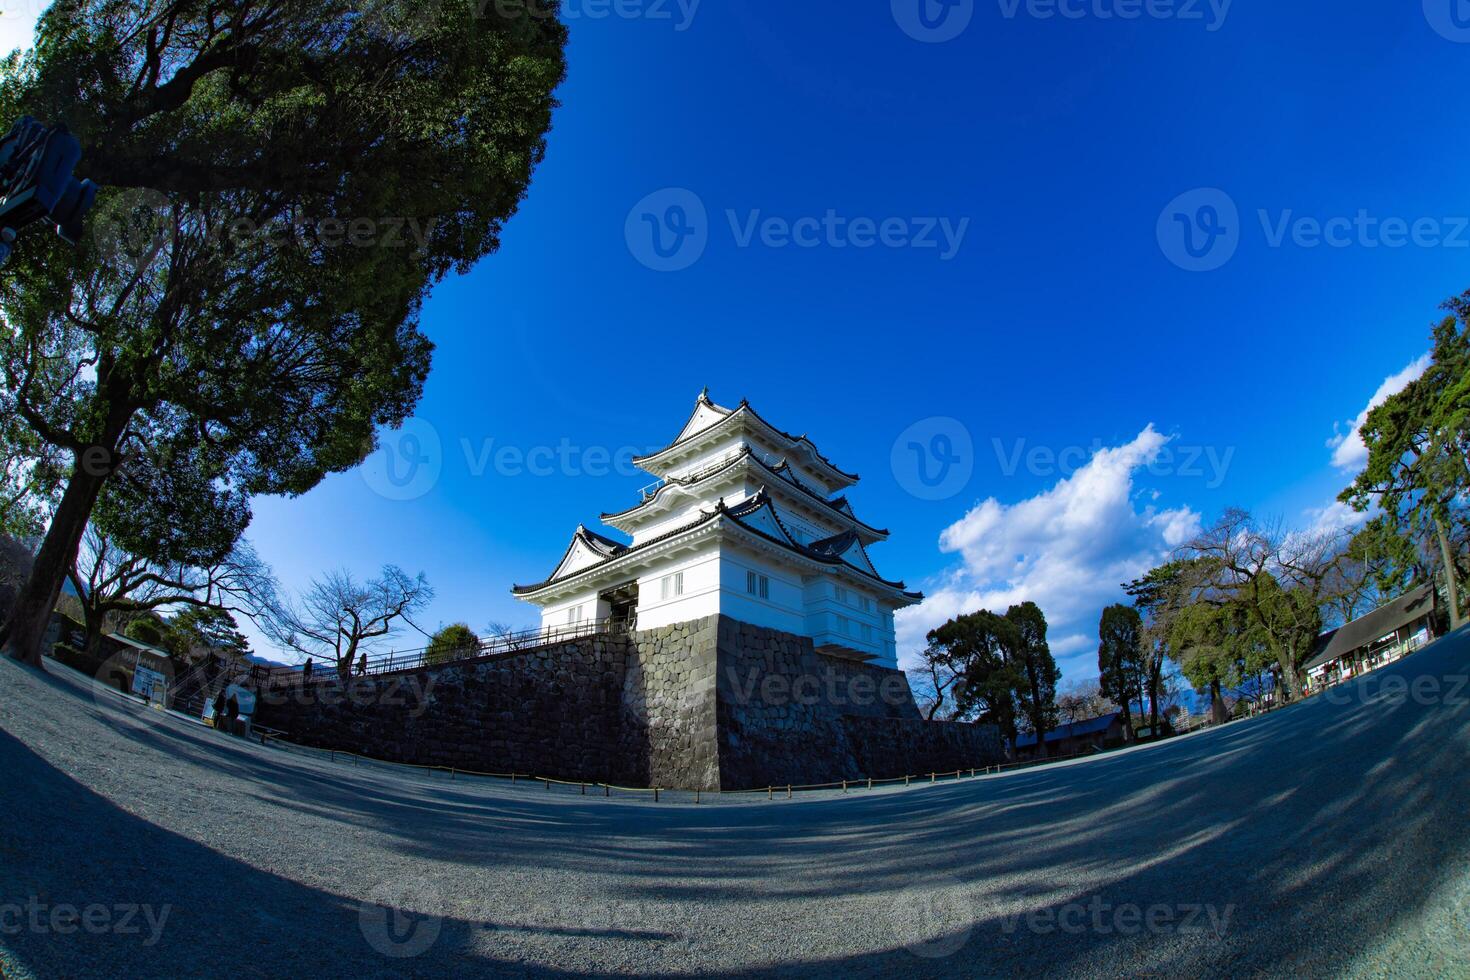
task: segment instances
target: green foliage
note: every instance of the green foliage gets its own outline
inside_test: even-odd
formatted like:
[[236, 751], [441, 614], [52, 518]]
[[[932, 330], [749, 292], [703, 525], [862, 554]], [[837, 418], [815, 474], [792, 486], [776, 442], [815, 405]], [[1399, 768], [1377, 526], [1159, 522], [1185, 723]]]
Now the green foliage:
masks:
[[379, 428], [398, 425], [412, 412], [429, 369], [431, 345], [417, 327], [420, 305], [432, 284], [494, 251], [541, 158], [564, 65], [565, 29], [549, 7], [448, 0], [411, 19], [364, 16], [360, 0], [282, 0], [266, 5], [206, 5], [187, 0], [71, 0], [50, 6], [39, 22], [34, 51], [0, 65], [0, 117], [28, 114], [69, 125], [85, 149], [78, 173], [103, 185], [85, 242], [73, 249], [52, 236], [28, 232], [0, 281], [0, 364], [8, 410], [39, 443], [70, 456], [65, 492], [17, 616], [38, 621], [37, 597], [52, 595], [97, 502], [97, 522], [125, 548], [153, 562], [204, 562], [221, 557], [248, 523], [251, 495], [305, 493], [329, 473], [353, 467], [372, 449]]
[[1061, 675], [1047, 643], [1047, 623], [1041, 610], [1032, 602], [1012, 606], [1004, 617], [986, 610], [954, 618], [928, 634], [925, 655], [926, 670], [939, 701], [952, 691], [955, 706], [954, 717], [998, 725], [1004, 738], [1014, 739], [1022, 722], [1041, 735], [1057, 726], [1056, 687]]
[[440, 628], [432, 637], [424, 655], [425, 663], [440, 663], [462, 657], [479, 648], [479, 639], [470, 627], [463, 623], [456, 623]]
[[1015, 631], [1015, 646], [1008, 652], [1017, 676], [1015, 691], [1018, 710], [1039, 739], [1058, 725], [1058, 711], [1056, 702], [1057, 686], [1061, 673], [1049, 648], [1045, 615], [1036, 604], [1030, 601], [1009, 608], [1005, 617]]
[[1375, 504], [1382, 510], [1383, 532], [1391, 530], [1436, 555], [1440, 573], [1444, 578], [1454, 626], [1461, 624], [1460, 583], [1464, 577], [1465, 498], [1470, 489], [1470, 330], [1470, 296], [1470, 291], [1443, 304], [1449, 315], [1433, 329], [1432, 361], [1424, 374], [1370, 412], [1361, 433], [1370, 455], [1364, 470], [1340, 498], [1362, 512]]
[[1014, 623], [987, 610], [956, 617], [928, 634], [928, 650], [926, 654], [945, 664], [956, 679], [954, 689], [957, 718], [966, 718], [997, 725], [1005, 738], [1014, 739], [1017, 729], [1018, 709], [1014, 692], [1021, 678], [1008, 654], [1021, 643]]
[[1099, 626], [1100, 641], [1098, 659], [1100, 685], [1104, 696], [1122, 707], [1125, 717], [1125, 728], [1131, 728], [1131, 704], [1141, 696], [1140, 682], [1144, 653], [1144, 634], [1142, 618], [1137, 608], [1122, 604], [1117, 604], [1104, 609]]
[[183, 650], [187, 652], [202, 647], [233, 659], [240, 659], [250, 653], [248, 641], [238, 628], [238, 623], [229, 611], [212, 606], [190, 606], [175, 614], [168, 622], [170, 631], [183, 642]]

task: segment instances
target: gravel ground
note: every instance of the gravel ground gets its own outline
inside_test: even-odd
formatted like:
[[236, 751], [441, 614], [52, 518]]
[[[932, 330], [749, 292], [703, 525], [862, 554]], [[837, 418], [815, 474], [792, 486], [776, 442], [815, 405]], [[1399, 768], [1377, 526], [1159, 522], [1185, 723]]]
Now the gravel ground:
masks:
[[52, 664], [45, 675], [0, 661], [0, 977], [210, 977], [675, 974], [679, 973], [1034, 976], [1470, 976], [1470, 780], [1470, 633], [1461, 634], [1325, 697], [1253, 721], [1076, 763], [954, 783], [758, 805], [684, 805], [574, 796], [484, 782], [438, 780], [246, 743], [159, 712], [135, 708]]

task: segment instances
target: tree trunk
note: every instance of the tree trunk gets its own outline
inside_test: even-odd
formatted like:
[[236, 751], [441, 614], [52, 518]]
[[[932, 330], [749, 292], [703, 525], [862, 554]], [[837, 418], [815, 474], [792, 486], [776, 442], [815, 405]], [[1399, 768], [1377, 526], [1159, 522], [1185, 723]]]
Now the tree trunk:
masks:
[[97, 498], [105, 482], [106, 475], [86, 466], [78, 459], [26, 582], [16, 596], [7, 625], [5, 651], [14, 658], [35, 667], [41, 667], [42, 642], [65, 578], [75, 562], [81, 540]]
[[1443, 564], [1445, 569], [1446, 589], [1452, 630], [1460, 628], [1463, 623], [1459, 600], [1458, 577], [1448, 536], [1443, 525], [1438, 516], [1434, 516], [1434, 522]]
[[1149, 686], [1150, 714], [1150, 724], [1154, 737], [1158, 737], [1159, 719], [1159, 693], [1161, 681], [1162, 661], [1157, 661], [1150, 667]]
[[1220, 681], [1214, 678], [1210, 683], [1211, 705], [1211, 721], [1215, 724], [1221, 724], [1228, 720], [1228, 713], [1223, 698]]
[[1134, 740], [1134, 736], [1130, 706], [1128, 697], [1125, 695], [1123, 700], [1122, 709], [1124, 724], [1124, 737], [1125, 743], [1132, 743]]

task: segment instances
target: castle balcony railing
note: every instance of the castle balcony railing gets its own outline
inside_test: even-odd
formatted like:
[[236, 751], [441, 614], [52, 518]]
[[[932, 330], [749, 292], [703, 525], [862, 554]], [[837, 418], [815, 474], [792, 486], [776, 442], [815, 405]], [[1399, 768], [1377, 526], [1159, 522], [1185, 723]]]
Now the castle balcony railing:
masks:
[[[351, 665], [350, 677], [374, 676], [418, 669], [427, 666], [506, 655], [518, 655], [586, 637], [627, 634], [633, 626], [627, 619], [601, 619], [524, 631], [502, 633], [479, 639], [475, 644], [447, 650], [434, 650], [430, 647], [369, 655]], [[330, 661], [315, 662], [310, 677], [299, 667], [271, 668], [265, 685], [270, 688], [297, 686], [307, 683], [329, 683], [341, 681], [338, 672]]]

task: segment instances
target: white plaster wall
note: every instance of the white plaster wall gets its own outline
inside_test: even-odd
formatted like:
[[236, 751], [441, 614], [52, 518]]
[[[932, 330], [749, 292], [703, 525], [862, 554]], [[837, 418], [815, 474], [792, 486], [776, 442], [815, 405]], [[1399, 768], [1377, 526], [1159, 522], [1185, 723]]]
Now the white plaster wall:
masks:
[[611, 608], [609, 603], [599, 598], [596, 590], [590, 590], [573, 598], [561, 600], [542, 609], [541, 625], [544, 631], [568, 630], [573, 626], [568, 619], [571, 609], [579, 605], [583, 606], [582, 621], [607, 619], [611, 613]]
[[[802, 635], [805, 627], [804, 590], [800, 570], [763, 554], [727, 547], [721, 557], [722, 600], [721, 613], [750, 624]], [[748, 573], [752, 571], [767, 577], [769, 583], [766, 599], [748, 592]]]
[[[694, 554], [686, 553], [673, 557], [641, 575], [639, 579], [639, 603], [637, 609], [637, 629], [652, 629], [714, 615], [720, 611], [720, 560], [717, 546], [712, 542], [707, 550]], [[683, 572], [683, 594], [666, 600], [662, 598], [662, 578], [678, 572]]]

